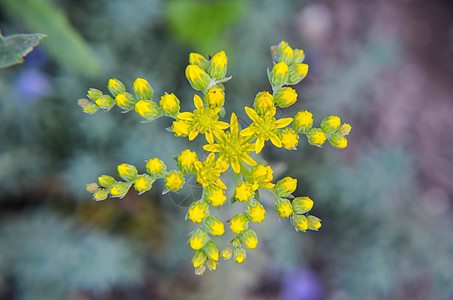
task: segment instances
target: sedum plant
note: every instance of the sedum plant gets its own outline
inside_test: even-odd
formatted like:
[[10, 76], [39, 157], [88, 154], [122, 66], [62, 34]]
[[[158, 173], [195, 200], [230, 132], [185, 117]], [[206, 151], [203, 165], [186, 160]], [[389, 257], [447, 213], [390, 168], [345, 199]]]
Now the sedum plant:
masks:
[[[277, 108], [286, 108], [296, 103], [298, 95], [290, 85], [296, 85], [307, 75], [308, 65], [304, 63], [304, 50], [291, 48], [285, 41], [270, 47], [274, 65], [267, 75], [273, 92], [264, 91], [257, 94], [252, 107], [245, 107], [245, 112], [252, 121], [248, 127], [240, 129], [235, 112], [231, 114], [229, 123], [220, 120], [225, 114], [224, 83], [232, 78], [227, 76], [227, 57], [224, 50], [207, 59], [198, 53], [191, 53], [185, 74], [190, 84], [197, 92], [193, 98], [195, 109], [190, 112], [180, 112], [180, 100], [172, 93], [161, 96], [159, 102], [153, 100], [154, 91], [146, 80], [137, 77], [133, 84], [133, 94], [127, 92], [124, 84], [116, 79], [109, 79], [108, 88], [111, 95], [107, 95], [97, 89], [88, 90], [86, 99], [80, 99], [79, 104], [87, 114], [93, 114], [100, 110], [108, 111], [116, 105], [125, 112], [133, 110], [149, 122], [164, 116], [174, 119], [170, 130], [175, 136], [187, 138], [191, 141], [197, 138], [206, 142], [203, 148], [210, 154], [202, 161], [196, 152], [187, 149], [175, 156], [178, 170], [168, 170], [165, 163], [158, 158], [151, 158], [146, 161], [146, 173], [139, 173], [136, 167], [125, 163], [118, 166], [120, 181], [108, 175], [99, 176], [98, 183], [88, 183], [87, 188], [97, 202], [109, 198], [123, 198], [132, 186], [141, 194], [151, 189], [154, 182], [160, 179], [164, 180], [164, 193], [180, 190], [185, 182], [185, 175], [195, 174], [197, 183], [203, 187], [201, 198], [191, 204], [185, 218], [202, 225], [190, 232], [188, 244], [195, 251], [192, 260], [196, 275], [202, 275], [206, 269], [215, 270], [220, 257], [227, 260], [233, 257], [237, 264], [246, 260], [246, 249], [257, 248], [258, 240], [256, 233], [248, 226], [252, 223], [261, 223], [265, 218], [267, 212], [260, 202], [259, 191], [265, 189], [274, 196], [276, 214], [282, 218], [288, 218], [296, 231], [319, 230], [322, 221], [309, 213], [315, 203], [308, 197], [296, 197], [292, 195], [297, 186], [297, 178], [286, 177], [273, 184], [273, 169], [263, 164], [258, 164], [252, 156], [261, 152], [266, 142], [270, 141], [274, 146], [296, 151], [300, 135], [305, 136], [310, 144], [320, 147], [328, 140], [332, 146], [341, 149], [347, 147], [347, 136], [352, 126], [342, 123], [338, 116], [329, 116], [322, 121], [319, 128], [313, 127], [313, 115], [307, 111], [300, 111], [292, 118], [275, 118]], [[225, 222], [210, 213], [211, 207], [219, 207], [225, 204], [227, 186], [222, 182], [221, 175], [230, 169], [238, 178], [230, 204], [237, 202], [245, 203], [245, 212], [235, 215], [228, 221], [230, 230], [235, 236], [221, 252], [213, 237], [223, 235], [225, 231]]]

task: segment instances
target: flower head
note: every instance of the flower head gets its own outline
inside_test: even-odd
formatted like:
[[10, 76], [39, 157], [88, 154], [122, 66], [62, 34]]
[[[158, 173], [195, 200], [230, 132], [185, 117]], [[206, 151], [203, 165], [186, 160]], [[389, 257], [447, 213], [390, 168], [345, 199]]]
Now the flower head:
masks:
[[257, 202], [258, 201], [253, 201], [247, 205], [246, 212], [251, 222], [257, 223], [261, 223], [265, 218], [266, 211], [265, 210], [261, 203]]
[[235, 199], [241, 202], [246, 202], [250, 200], [253, 196], [255, 192], [252, 185], [246, 182], [242, 182], [236, 187], [235, 192]]
[[251, 169], [249, 181], [253, 182], [252, 183], [253, 189], [255, 190], [259, 188], [272, 188], [276, 185], [270, 182], [273, 180], [273, 171], [271, 167], [262, 165], [257, 165]]
[[172, 171], [165, 177], [165, 187], [169, 190], [173, 190], [173, 191], [181, 189], [181, 188], [185, 182], [185, 180], [181, 173], [182, 172]]
[[283, 128], [285, 129], [279, 131], [278, 134], [281, 140], [282, 146], [288, 150], [295, 149], [298, 144], [299, 140], [299, 135], [291, 128]]
[[280, 217], [289, 217], [292, 213], [293, 215], [293, 210], [291, 204], [288, 199], [280, 198], [279, 198], [276, 203], [275, 206], [277, 212]]
[[191, 151], [188, 149], [184, 150], [183, 150], [177, 158], [177, 163], [178, 167], [183, 174], [185, 174], [192, 173], [195, 169], [195, 164], [198, 160], [198, 158], [196, 152]]
[[178, 98], [172, 93], [171, 94], [165, 93], [161, 98], [159, 104], [162, 109], [163, 114], [167, 116], [174, 116], [179, 113], [180, 107], [180, 102]]
[[293, 125], [293, 129], [297, 132], [306, 132], [312, 127], [313, 123], [313, 116], [311, 112], [305, 111], [299, 111], [294, 118]]
[[200, 201], [193, 202], [190, 206], [188, 210], [186, 218], [190, 220], [195, 223], [199, 223], [203, 221], [209, 214], [209, 208], [208, 204], [204, 201], [202, 200], [198, 200]]
[[212, 206], [217, 207], [222, 205], [226, 202], [225, 190], [220, 187], [216, 185], [212, 185], [206, 188], [204, 196], [209, 202]]
[[320, 129], [316, 128], [314, 128], [307, 134], [308, 142], [313, 145], [320, 147], [323, 145], [326, 140], [326, 136], [324, 132]]
[[154, 177], [158, 177], [163, 176], [166, 170], [166, 166], [165, 165], [161, 160], [157, 158], [155, 158], [147, 160], [146, 164], [146, 168], [149, 174]]
[[208, 91], [204, 98], [207, 107], [214, 108], [222, 107], [224, 104], [225, 100], [225, 96], [223, 91], [219, 88], [214, 86]]
[[231, 219], [230, 224], [229, 226], [232, 232], [238, 234], [247, 229], [248, 227], [248, 221], [249, 221], [248, 217], [244, 214], [239, 214], [241, 215], [236, 215]]
[[227, 189], [224, 183], [219, 178], [220, 174], [226, 171], [229, 166], [225, 162], [215, 158], [215, 153], [210, 153], [204, 162], [197, 161], [194, 163], [196, 175], [197, 182], [201, 184], [205, 188], [211, 185], [217, 186], [223, 189]]

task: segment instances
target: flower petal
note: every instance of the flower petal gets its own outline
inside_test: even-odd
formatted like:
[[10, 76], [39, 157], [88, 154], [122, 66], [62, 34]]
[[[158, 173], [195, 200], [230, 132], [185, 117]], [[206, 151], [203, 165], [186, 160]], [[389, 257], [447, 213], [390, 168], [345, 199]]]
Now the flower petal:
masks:
[[238, 126], [238, 121], [236, 116], [235, 113], [233, 113], [231, 114], [230, 125], [230, 131], [233, 136], [238, 136], [239, 129]]
[[249, 107], [245, 107], [246, 114], [250, 117], [249, 118], [255, 122], [257, 122], [260, 118], [258, 114], [257, 115], [256, 111]]
[[270, 135], [270, 139], [273, 144], [277, 147], [281, 148], [282, 146], [281, 140], [280, 139], [275, 133], [271, 133]]
[[232, 168], [235, 173], [240, 173], [240, 165], [239, 161], [237, 157], [233, 157], [231, 160], [231, 164]]
[[246, 137], [254, 135], [256, 130], [255, 130], [256, 128], [253, 124], [248, 127], [240, 131], [240, 135]]
[[277, 120], [275, 123], [276, 128], [282, 128], [287, 126], [294, 120], [291, 118], [284, 118]]
[[214, 143], [214, 139], [213, 135], [211, 131], [207, 131], [205, 134], [206, 139], [209, 144], [213, 144]]
[[243, 161], [247, 164], [251, 166], [256, 166], [257, 164], [257, 162], [251, 157], [247, 154], [243, 154], [241, 157]]
[[215, 128], [221, 129], [225, 129], [229, 128], [230, 125], [228, 123], [220, 121], [217, 121], [214, 126], [215, 126]]
[[227, 139], [225, 132], [222, 130], [213, 130], [213, 133], [215, 137], [218, 141], [220, 143], [225, 143], [226, 141], [226, 137]]
[[205, 107], [204, 106], [202, 99], [199, 96], [195, 94], [194, 97], [194, 104], [197, 110], [199, 110]]
[[264, 146], [264, 142], [266, 141], [260, 137], [259, 137], [256, 142], [255, 145], [255, 151], [256, 153], [260, 153]]
[[179, 113], [177, 116], [178, 119], [186, 120], [188, 121], [192, 121], [194, 118], [194, 114], [191, 112], [182, 112], [184, 113]]
[[196, 130], [192, 130], [189, 134], [189, 140], [191, 141], [200, 133]]
[[215, 184], [221, 188], [225, 190], [227, 189], [226, 185], [218, 178], [215, 178], [214, 181]]
[[203, 149], [210, 152], [221, 152], [223, 149], [222, 145], [218, 144], [210, 144], [203, 146]]

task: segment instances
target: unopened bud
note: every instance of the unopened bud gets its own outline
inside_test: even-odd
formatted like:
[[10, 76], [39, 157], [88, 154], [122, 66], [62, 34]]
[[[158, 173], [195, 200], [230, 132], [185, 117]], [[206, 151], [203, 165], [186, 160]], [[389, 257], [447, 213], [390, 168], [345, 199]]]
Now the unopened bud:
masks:
[[343, 149], [347, 147], [348, 141], [345, 137], [337, 133], [334, 133], [329, 139], [329, 143], [330, 141], [331, 145], [339, 149]]
[[199, 250], [195, 252], [193, 257], [192, 259], [192, 263], [195, 268], [199, 267], [204, 264], [207, 259], [207, 255], [205, 254], [203, 250]]
[[296, 231], [301, 231], [305, 232], [308, 228], [308, 222], [307, 218], [303, 215], [299, 215], [295, 214], [292, 218], [292, 223]]
[[307, 217], [308, 223], [308, 229], [315, 231], [319, 231], [318, 230], [321, 226], [321, 220], [318, 218], [314, 216], [311, 215]]
[[300, 132], [304, 133], [308, 132], [311, 128], [313, 124], [313, 116], [311, 112], [305, 111], [299, 111], [294, 118], [293, 123], [293, 128], [296, 132]]
[[136, 101], [132, 95], [128, 93], [124, 92], [121, 92], [116, 95], [115, 100], [116, 104], [122, 109], [126, 111], [133, 109], [136, 102]]
[[209, 76], [200, 66], [196, 65], [188, 65], [185, 72], [186, 76], [186, 77], [191, 85], [195, 90], [200, 91], [206, 88], [210, 82], [211, 78]]
[[285, 88], [280, 89], [275, 92], [274, 95], [275, 104], [281, 108], [286, 108], [292, 105], [297, 101], [297, 97], [298, 97], [297, 93], [293, 88], [289, 87], [285, 87]]
[[137, 176], [138, 173], [136, 167], [132, 165], [123, 163], [125, 164], [122, 164], [117, 167], [118, 173], [118, 175], [126, 181], [130, 181], [134, 180]]
[[341, 121], [339, 117], [337, 116], [330, 116], [326, 118], [321, 122], [321, 128], [325, 133], [330, 134], [334, 133], [340, 126], [341, 125]]
[[281, 86], [285, 84], [287, 82], [288, 78], [288, 74], [289, 70], [288, 66], [285, 62], [281, 61], [274, 65], [272, 70], [269, 74], [269, 78], [270, 82], [273, 86]]
[[210, 61], [208, 68], [208, 72], [210, 76], [216, 78], [220, 79], [225, 77], [227, 70], [227, 57], [224, 51], [221, 51], [213, 56]]
[[103, 96], [103, 92], [97, 89], [91, 88], [87, 91], [87, 96], [90, 100], [95, 101], [100, 97]]
[[292, 213], [293, 215], [293, 210], [291, 204], [288, 199], [283, 198], [279, 198], [276, 203], [275, 206], [277, 212], [280, 217], [289, 217]]
[[197, 201], [192, 203], [189, 208], [186, 217], [186, 219], [188, 219], [195, 223], [199, 223], [203, 221], [209, 214], [210, 213], [209, 209], [209, 205], [203, 200], [199, 200]]
[[211, 240], [207, 242], [207, 243], [203, 248], [203, 249], [206, 254], [208, 258], [214, 261], [218, 261], [220, 256], [218, 247], [216, 243]]
[[135, 105], [135, 111], [144, 118], [148, 120], [152, 120], [156, 118], [160, 113], [158, 105], [154, 102], [146, 100], [139, 100]]
[[134, 187], [139, 193], [139, 195], [151, 189], [153, 184], [154, 180], [151, 176], [147, 174], [145, 174], [138, 176], [134, 181]]
[[126, 91], [125, 86], [122, 82], [118, 80], [113, 78], [108, 81], [108, 88], [113, 97], [116, 97], [119, 93], [124, 92]]
[[110, 110], [115, 104], [115, 102], [111, 96], [107, 95], [103, 95], [99, 97], [98, 97], [96, 101], [96, 104], [101, 108], [105, 110]]
[[274, 190], [278, 196], [282, 197], [286, 197], [290, 195], [290, 194], [294, 192], [297, 186], [297, 179], [296, 179], [289, 177], [285, 177], [277, 182], [274, 188]]
[[190, 236], [189, 243], [190, 247], [195, 250], [199, 250], [205, 246], [209, 240], [209, 238], [207, 234], [203, 229], [199, 228], [194, 230], [193, 230]]
[[316, 128], [313, 129], [312, 128], [308, 134], [307, 133], [308, 142], [312, 145], [314, 145], [320, 147], [323, 145], [326, 140], [326, 136], [324, 132], [320, 129]]
[[250, 230], [246, 230], [240, 234], [240, 238], [242, 242], [247, 248], [252, 249], [253, 249], [257, 247], [258, 241], [256, 234], [254, 231], [249, 229]]
[[105, 188], [109, 188], [112, 185], [116, 183], [116, 180], [111, 176], [105, 175], [101, 175], [103, 176], [98, 177], [99, 184]]
[[245, 261], [246, 257], [246, 250], [242, 248], [235, 248], [233, 251], [233, 253], [234, 259], [236, 263], [243, 263]]
[[295, 213], [298, 214], [303, 214], [311, 210], [313, 206], [314, 203], [313, 200], [308, 197], [296, 197], [292, 202], [292, 207]]
[[170, 116], [174, 117], [175, 116], [179, 113], [180, 107], [180, 102], [178, 98], [172, 93], [172, 94], [165, 93], [161, 98], [159, 104], [165, 116]]
[[138, 78], [134, 81], [133, 86], [134, 92], [136, 99], [147, 100], [151, 100], [155, 91], [153, 89], [147, 80], [140, 78]]
[[294, 65], [289, 68], [288, 84], [294, 85], [298, 83], [303, 79], [304, 79], [308, 72], [308, 68], [309, 68], [307, 64], [303, 64], [299, 63]]
[[130, 188], [132, 184], [132, 182], [129, 183], [125, 182], [118, 182], [111, 186], [109, 192], [112, 197], [117, 198], [123, 198], [126, 194]]

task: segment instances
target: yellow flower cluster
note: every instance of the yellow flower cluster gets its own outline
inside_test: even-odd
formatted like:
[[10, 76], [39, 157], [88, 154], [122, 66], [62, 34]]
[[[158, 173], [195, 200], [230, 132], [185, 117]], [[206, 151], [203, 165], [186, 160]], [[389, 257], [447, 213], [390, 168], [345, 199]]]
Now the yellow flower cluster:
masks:
[[[309, 144], [321, 147], [327, 139], [335, 148], [345, 148], [347, 143], [346, 137], [352, 126], [342, 123], [338, 116], [330, 116], [322, 120], [319, 128], [313, 127], [313, 114], [307, 111], [299, 111], [294, 117], [276, 118], [277, 108], [286, 108], [296, 103], [298, 96], [296, 90], [288, 86], [298, 84], [308, 73], [308, 65], [303, 63], [304, 51], [293, 49], [284, 41], [270, 48], [275, 65], [267, 73], [273, 92], [262, 91], [257, 94], [251, 107], [245, 107], [245, 112], [252, 122], [246, 127], [240, 128], [236, 114], [231, 112], [229, 124], [220, 120], [224, 114], [225, 95], [223, 84], [232, 78], [226, 76], [228, 58], [223, 50], [208, 59], [199, 54], [193, 53], [189, 55], [189, 63], [185, 72], [186, 78], [194, 89], [202, 93], [193, 96], [194, 111], [180, 112], [180, 100], [173, 94], [164, 93], [159, 102], [153, 101], [154, 90], [145, 79], [137, 78], [133, 84], [133, 94], [127, 92], [124, 84], [115, 78], [108, 81], [108, 89], [111, 95], [104, 95], [100, 90], [90, 89], [87, 93], [88, 99], [82, 99], [78, 102], [85, 112], [91, 114], [101, 109], [108, 111], [116, 105], [125, 112], [133, 110], [147, 121], [152, 121], [159, 117], [166, 116], [174, 119], [170, 130], [178, 137], [187, 137], [190, 142], [200, 135], [205, 137], [200, 141], [206, 141], [203, 147], [209, 154], [201, 161], [196, 152], [186, 149], [176, 156], [177, 170], [167, 170], [165, 163], [156, 157], [146, 161], [146, 173], [139, 174], [135, 166], [128, 164], [118, 165], [119, 181], [108, 175], [99, 176], [98, 183], [88, 183], [87, 188], [97, 202], [110, 197], [123, 198], [132, 186], [140, 194], [151, 189], [155, 180], [164, 179], [164, 193], [181, 189], [185, 182], [185, 175], [193, 174], [203, 189], [201, 197], [191, 204], [185, 219], [201, 225], [190, 233], [189, 246], [195, 251], [192, 260], [196, 275], [202, 275], [206, 269], [215, 270], [220, 257], [226, 260], [232, 258], [237, 264], [246, 261], [246, 249], [255, 249], [258, 244], [257, 234], [248, 225], [262, 223], [266, 216], [266, 209], [260, 201], [259, 190], [265, 189], [275, 196], [275, 211], [282, 218], [289, 218], [296, 231], [317, 230], [322, 226], [320, 219], [308, 214], [314, 203], [309, 197], [293, 197], [297, 187], [297, 178], [286, 177], [273, 184], [274, 173], [271, 167], [257, 162], [257, 156], [269, 140], [276, 147], [295, 150], [298, 145], [300, 135], [306, 135]], [[229, 244], [221, 251], [212, 237], [225, 234], [225, 224], [220, 218], [211, 214], [211, 207], [219, 207], [225, 204], [227, 187], [222, 180], [222, 175], [231, 167], [232, 172], [240, 175], [230, 204], [237, 202], [244, 203], [245, 209], [242, 213], [233, 216], [227, 221], [229, 229], [234, 236]]]

